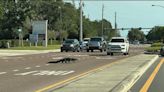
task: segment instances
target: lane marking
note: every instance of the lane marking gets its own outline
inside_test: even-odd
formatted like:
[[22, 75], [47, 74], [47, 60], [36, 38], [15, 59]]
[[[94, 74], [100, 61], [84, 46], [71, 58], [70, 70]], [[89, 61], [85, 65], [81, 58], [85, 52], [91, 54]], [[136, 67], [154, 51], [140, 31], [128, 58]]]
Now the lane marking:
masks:
[[26, 70], [31, 69], [31, 67], [27, 67], [23, 69], [28, 69]]
[[62, 76], [70, 74], [76, 72], [72, 70], [70, 71], [51, 71], [47, 70], [43, 70], [41, 71], [31, 71], [22, 73], [18, 73], [14, 75], [24, 75], [22, 76], [27, 75], [36, 75], [40, 76], [47, 75], [45, 76], [53, 75], [57, 75], [55, 76], [60, 75]]
[[16, 70], [12, 70], [15, 72], [20, 71], [18, 69], [14, 69]]
[[60, 75], [66, 75], [76, 72], [74, 71], [70, 71], [62, 74]]
[[0, 75], [8, 73], [6, 72], [0, 72]]
[[49, 66], [51, 64], [46, 64], [46, 66]]
[[140, 90], [140, 92], [147, 92], [149, 88], [152, 83], [152, 82], [157, 74], [160, 68], [164, 62], [164, 57], [158, 64], [148, 79], [144, 85]]
[[34, 92], [43, 92], [50, 89], [61, 85], [64, 84], [68, 83], [79, 78], [81, 78], [85, 76], [90, 73], [100, 70], [101, 70], [107, 67], [111, 66], [115, 64], [120, 63], [119, 61], [126, 59], [126, 58], [122, 59], [116, 61], [118, 62], [113, 62], [109, 64], [102, 66], [99, 67], [86, 72], [80, 74], [69, 78], [59, 82], [55, 83], [51, 85], [49, 85], [43, 88], [37, 90]]
[[38, 65], [36, 66], [34, 67], [42, 67]]
[[96, 57], [96, 59], [115, 59], [117, 58], [111, 57]]
[[68, 71], [38, 71], [40, 72], [32, 75], [61, 75], [65, 73], [71, 74], [67, 72], [70, 72]]
[[20, 73], [14, 74], [17, 75], [26, 75], [31, 74], [39, 71], [29, 71], [31, 72]]

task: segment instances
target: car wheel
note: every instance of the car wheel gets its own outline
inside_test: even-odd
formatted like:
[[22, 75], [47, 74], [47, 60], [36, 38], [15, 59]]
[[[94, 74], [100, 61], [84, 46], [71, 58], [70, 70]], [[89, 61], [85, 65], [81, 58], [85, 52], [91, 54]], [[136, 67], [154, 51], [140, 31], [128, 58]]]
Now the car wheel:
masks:
[[124, 53], [124, 55], [127, 55], [127, 53]]
[[63, 52], [62, 48], [61, 51], [62, 52]]
[[92, 48], [91, 52], [95, 51], [93, 50]]
[[87, 49], [87, 52], [89, 52], [89, 49]]
[[77, 52], [80, 52], [80, 48], [79, 49], [78, 47]]
[[112, 56], [115, 54], [111, 53], [109, 54]]
[[110, 55], [109, 51], [108, 53], [107, 51], [107, 55]]
[[100, 49], [100, 52], [103, 52], [103, 49]]

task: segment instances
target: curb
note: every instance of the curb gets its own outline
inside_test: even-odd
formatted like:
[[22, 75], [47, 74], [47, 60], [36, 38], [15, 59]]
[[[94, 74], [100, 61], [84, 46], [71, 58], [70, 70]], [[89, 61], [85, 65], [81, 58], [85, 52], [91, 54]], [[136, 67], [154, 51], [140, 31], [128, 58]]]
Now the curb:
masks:
[[108, 92], [128, 92], [129, 90], [135, 83], [143, 74], [145, 72], [146, 72], [147, 69], [157, 60], [159, 56], [157, 54], [150, 62], [146, 63], [145, 63], [136, 70], [137, 71], [132, 72], [132, 74], [128, 76], [119, 84], [110, 91]]

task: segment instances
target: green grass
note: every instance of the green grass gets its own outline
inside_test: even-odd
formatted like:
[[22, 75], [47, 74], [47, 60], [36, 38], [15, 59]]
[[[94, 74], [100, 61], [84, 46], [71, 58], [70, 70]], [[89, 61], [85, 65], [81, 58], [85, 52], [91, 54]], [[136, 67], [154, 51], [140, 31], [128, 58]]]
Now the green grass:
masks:
[[147, 46], [146, 51], [151, 52], [157, 52], [162, 48], [160, 47], [148, 47]]
[[150, 45], [152, 46], [146, 48], [146, 51], [151, 52], [158, 52], [164, 44], [159, 42], [158, 43], [154, 43]]
[[154, 43], [150, 46], [153, 47], [162, 47], [164, 44], [159, 42], [160, 43]]
[[33, 46], [29, 47], [30, 46], [22, 47], [12, 47], [8, 49], [11, 50], [50, 50], [59, 49], [60, 47], [60, 45], [48, 45], [48, 47], [38, 46], [37, 47]]

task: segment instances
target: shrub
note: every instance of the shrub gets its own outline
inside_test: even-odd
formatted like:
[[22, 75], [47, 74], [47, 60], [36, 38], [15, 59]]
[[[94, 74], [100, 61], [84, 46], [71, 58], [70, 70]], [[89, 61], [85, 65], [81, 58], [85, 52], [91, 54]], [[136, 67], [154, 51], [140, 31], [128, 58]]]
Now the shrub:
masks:
[[160, 47], [148, 47], [147, 46], [146, 51], [151, 52], [157, 52], [162, 48]]
[[162, 43], [154, 43], [150, 46], [153, 47], [162, 47], [164, 44]]
[[9, 41], [5, 40], [1, 40], [0, 43], [0, 48], [7, 48], [7, 42]]

